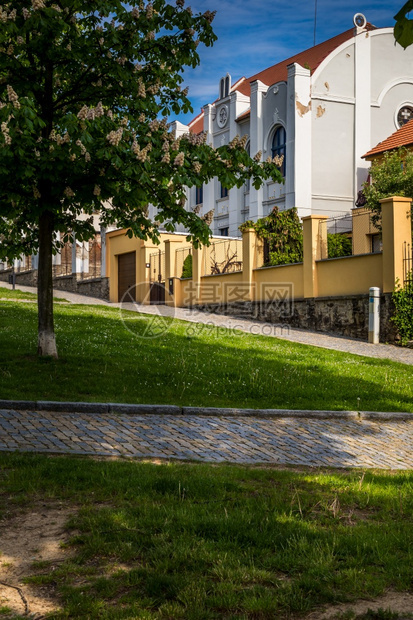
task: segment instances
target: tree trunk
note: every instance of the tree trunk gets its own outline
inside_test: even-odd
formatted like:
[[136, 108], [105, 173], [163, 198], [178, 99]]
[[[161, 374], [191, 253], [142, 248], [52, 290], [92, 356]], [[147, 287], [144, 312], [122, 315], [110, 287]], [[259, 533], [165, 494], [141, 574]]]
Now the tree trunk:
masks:
[[39, 221], [39, 249], [38, 272], [38, 355], [43, 356], [50, 356], [57, 359], [57, 350], [54, 330], [53, 309], [53, 291], [52, 266], [53, 215], [51, 212], [46, 211], [41, 214]]

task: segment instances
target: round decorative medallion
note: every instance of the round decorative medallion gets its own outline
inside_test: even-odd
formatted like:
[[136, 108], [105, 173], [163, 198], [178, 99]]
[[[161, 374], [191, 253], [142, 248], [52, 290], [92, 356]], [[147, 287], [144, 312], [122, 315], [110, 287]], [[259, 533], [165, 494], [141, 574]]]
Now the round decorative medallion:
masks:
[[367, 22], [366, 17], [361, 13], [356, 13], [353, 18], [353, 22], [355, 26], [359, 28], [363, 28], [366, 26]]
[[413, 118], [413, 106], [407, 105], [403, 105], [405, 106], [401, 107], [397, 114], [397, 123], [399, 127], [401, 127]]
[[219, 110], [217, 116], [217, 123], [220, 128], [222, 128], [226, 126], [228, 118], [228, 108], [226, 105], [222, 105]]

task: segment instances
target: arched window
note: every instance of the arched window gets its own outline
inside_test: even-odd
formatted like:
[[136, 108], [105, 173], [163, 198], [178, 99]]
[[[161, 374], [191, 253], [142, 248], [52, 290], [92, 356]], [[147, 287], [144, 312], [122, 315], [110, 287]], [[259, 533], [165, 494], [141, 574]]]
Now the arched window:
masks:
[[283, 126], [279, 126], [275, 131], [272, 142], [272, 148], [271, 150], [273, 159], [276, 155], [283, 156], [283, 162], [279, 169], [281, 173], [285, 178], [286, 162], [286, 132]]
[[196, 187], [196, 205], [202, 204], [203, 202], [203, 185], [199, 187]]
[[221, 78], [220, 83], [220, 99], [221, 99], [225, 97], [225, 79], [223, 78]]
[[229, 96], [231, 88], [231, 76], [227, 73], [226, 77], [222, 77], [220, 81], [219, 94], [219, 98], [221, 99]]

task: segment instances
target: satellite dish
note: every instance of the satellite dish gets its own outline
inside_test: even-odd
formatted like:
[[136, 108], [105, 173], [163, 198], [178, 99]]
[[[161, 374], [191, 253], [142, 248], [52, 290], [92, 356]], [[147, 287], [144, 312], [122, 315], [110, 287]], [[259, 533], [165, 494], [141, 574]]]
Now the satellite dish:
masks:
[[363, 28], [366, 26], [367, 22], [366, 17], [361, 13], [356, 13], [353, 18], [353, 22], [356, 27], [359, 28]]

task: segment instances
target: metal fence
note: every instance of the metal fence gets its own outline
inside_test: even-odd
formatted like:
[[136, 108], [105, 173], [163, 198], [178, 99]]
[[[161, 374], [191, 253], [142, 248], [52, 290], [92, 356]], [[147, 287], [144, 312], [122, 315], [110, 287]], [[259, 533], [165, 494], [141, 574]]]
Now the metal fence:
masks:
[[[24, 256], [14, 262], [14, 270], [17, 273], [25, 272], [26, 271], [30, 271], [32, 268], [32, 257], [30, 256]], [[13, 262], [9, 265], [12, 266]]]
[[165, 282], [165, 253], [160, 250], [149, 255], [150, 271], [150, 283], [159, 282]]
[[[82, 280], [97, 278], [101, 277], [102, 254], [101, 239], [100, 233], [96, 233], [95, 237], [88, 241], [81, 243], [75, 242], [76, 252], [76, 270], [78, 278]], [[61, 248], [60, 252], [56, 255], [53, 267], [53, 273], [54, 277], [65, 276], [71, 276], [73, 273], [73, 242], [66, 242]]]
[[332, 258], [337, 258], [342, 256], [366, 254], [378, 252], [382, 252], [381, 232], [373, 218], [373, 213], [367, 209], [363, 208], [359, 210], [354, 210], [350, 213], [341, 214], [319, 222], [319, 234], [321, 239], [327, 239], [327, 244], [321, 244], [321, 259]]
[[101, 236], [98, 232], [93, 239], [83, 243], [80, 247], [81, 263], [80, 279], [91, 279], [100, 277], [101, 273]]
[[175, 252], [175, 271], [176, 277], [180, 278], [184, 277], [184, 265], [186, 260], [189, 255], [192, 255], [192, 246], [188, 246], [186, 247], [177, 249]]
[[56, 262], [53, 266], [53, 276], [65, 276], [72, 275], [72, 243], [68, 242], [61, 248], [60, 255], [60, 263], [58, 258]]
[[227, 239], [213, 241], [209, 246], [205, 247], [204, 252], [203, 271], [203, 275], [211, 275], [237, 272], [242, 271], [243, 259], [242, 246], [242, 239]]

